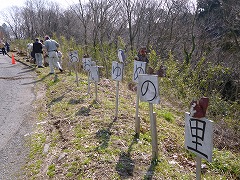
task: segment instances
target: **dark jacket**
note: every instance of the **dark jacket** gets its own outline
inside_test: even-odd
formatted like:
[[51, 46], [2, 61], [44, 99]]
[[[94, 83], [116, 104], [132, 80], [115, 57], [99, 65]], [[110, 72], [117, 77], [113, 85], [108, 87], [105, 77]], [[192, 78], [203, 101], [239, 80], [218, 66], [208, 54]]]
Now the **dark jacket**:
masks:
[[148, 63], [149, 61], [146, 55], [137, 54], [139, 55], [137, 55], [139, 60], [140, 61]]
[[33, 52], [36, 53], [43, 53], [42, 49], [43, 47], [42, 43], [38, 41], [37, 41], [33, 43]]

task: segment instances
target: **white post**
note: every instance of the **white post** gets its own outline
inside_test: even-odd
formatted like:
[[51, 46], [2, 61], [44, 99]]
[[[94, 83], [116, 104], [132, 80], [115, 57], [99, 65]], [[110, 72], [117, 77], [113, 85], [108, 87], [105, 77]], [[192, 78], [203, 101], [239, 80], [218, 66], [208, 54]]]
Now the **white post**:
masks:
[[77, 68], [76, 63], [74, 64], [75, 68], [76, 78], [77, 86], [79, 86], [78, 77]]
[[71, 75], [72, 69], [71, 70], [72, 66], [72, 65], [69, 61], [68, 64], [69, 75]]
[[90, 92], [90, 72], [88, 70], [88, 87], [87, 94], [91, 93]]
[[140, 133], [140, 124], [139, 109], [139, 89], [137, 85], [137, 91], [136, 104], [136, 108], [135, 123], [135, 132], [137, 137], [139, 137]]
[[117, 120], [118, 114], [118, 107], [119, 93], [119, 81], [115, 81], [117, 82], [116, 85], [116, 106], [115, 117]]
[[152, 157], [154, 160], [158, 159], [158, 153], [157, 138], [156, 120], [156, 114], [157, 113], [153, 112], [153, 104], [151, 103], [149, 103], [150, 118], [151, 130], [152, 146]]
[[98, 101], [97, 90], [97, 82], [95, 80], [95, 100]]
[[201, 157], [197, 156], [196, 159], [196, 180], [201, 180]]

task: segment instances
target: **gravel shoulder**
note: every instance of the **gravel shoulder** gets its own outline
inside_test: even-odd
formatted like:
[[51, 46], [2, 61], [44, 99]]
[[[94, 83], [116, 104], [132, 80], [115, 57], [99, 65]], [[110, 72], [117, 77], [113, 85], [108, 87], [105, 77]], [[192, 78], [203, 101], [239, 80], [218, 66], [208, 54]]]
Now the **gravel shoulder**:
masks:
[[28, 155], [30, 149], [28, 145], [29, 145], [30, 135], [34, 129], [34, 124], [36, 124], [36, 117], [34, 114], [34, 108], [35, 108], [33, 104], [36, 99], [35, 90], [35, 81], [34, 79], [36, 76], [33, 70], [29, 67], [18, 62], [15, 65], [11, 64], [11, 60], [8, 56], [4, 56], [0, 55], [1, 64], [0, 67], [1, 72], [0, 75], [1, 95], [0, 96], [1, 101], [0, 112], [0, 156], [0, 180], [7, 180], [24, 179], [22, 174]]

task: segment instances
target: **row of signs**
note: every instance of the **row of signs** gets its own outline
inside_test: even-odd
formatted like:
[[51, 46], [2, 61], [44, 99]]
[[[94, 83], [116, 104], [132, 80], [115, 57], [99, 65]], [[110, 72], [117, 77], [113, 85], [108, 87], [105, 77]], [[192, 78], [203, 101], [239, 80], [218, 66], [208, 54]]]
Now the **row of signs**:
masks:
[[[205, 118], [197, 119], [199, 118], [191, 118], [190, 114], [186, 113], [185, 118], [185, 148], [194, 153], [198, 156], [207, 160], [211, 162], [212, 160], [212, 154], [213, 144], [212, 139], [213, 125], [212, 121], [208, 120]], [[144, 102], [148, 102], [154, 104], [160, 104], [160, 99], [159, 91], [158, 76], [156, 75], [150, 75], [146, 74], [146, 62], [134, 61], [133, 81], [138, 84], [138, 89], [140, 100]], [[94, 61], [90, 58], [83, 58], [82, 61], [83, 65], [83, 69], [89, 73], [89, 77], [91, 81], [98, 82], [100, 81], [99, 72], [99, 68]], [[122, 81], [123, 77], [123, 71], [124, 67], [123, 63], [118, 62], [114, 61], [112, 63], [112, 79], [116, 81]], [[69, 53], [70, 62], [79, 62], [78, 57], [77, 50]], [[118, 56], [121, 56], [122, 52], [120, 50]], [[124, 62], [124, 58], [119, 58], [123, 62]]]
[[[159, 104], [160, 102], [159, 88], [158, 81], [158, 76], [156, 75], [151, 75], [145, 74], [146, 72], [146, 62], [136, 61], [134, 61], [133, 81], [138, 84], [139, 91], [140, 95], [140, 100], [146, 102], [148, 102], [154, 104]], [[99, 82], [100, 80], [99, 72], [99, 68], [94, 61], [93, 62], [91, 58], [82, 58], [83, 68], [85, 71], [89, 72], [89, 75], [90, 81]], [[118, 63], [120, 62], [113, 61], [112, 64], [112, 79], [115, 81], [122, 81], [123, 77], [123, 71], [124, 67], [123, 63]], [[79, 60], [77, 51], [73, 51], [69, 53], [69, 58], [71, 63], [80, 61]], [[122, 60], [123, 62], [123, 57]]]

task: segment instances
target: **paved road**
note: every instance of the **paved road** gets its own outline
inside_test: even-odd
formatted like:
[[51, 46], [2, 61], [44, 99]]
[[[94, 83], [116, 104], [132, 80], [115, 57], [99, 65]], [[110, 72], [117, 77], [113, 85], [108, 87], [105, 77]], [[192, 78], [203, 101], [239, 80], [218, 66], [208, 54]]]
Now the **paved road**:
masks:
[[26, 144], [27, 138], [26, 134], [31, 133], [32, 128], [32, 124], [34, 124], [32, 109], [32, 102], [36, 99], [33, 91], [34, 87], [34, 79], [35, 75], [29, 67], [17, 62], [14, 64], [11, 63], [11, 58], [4, 56], [0, 53], [0, 180], [17, 179], [20, 172], [21, 168], [25, 161], [29, 148], [26, 148]]

